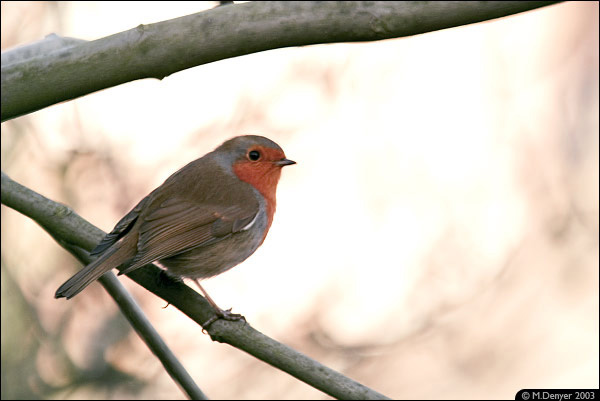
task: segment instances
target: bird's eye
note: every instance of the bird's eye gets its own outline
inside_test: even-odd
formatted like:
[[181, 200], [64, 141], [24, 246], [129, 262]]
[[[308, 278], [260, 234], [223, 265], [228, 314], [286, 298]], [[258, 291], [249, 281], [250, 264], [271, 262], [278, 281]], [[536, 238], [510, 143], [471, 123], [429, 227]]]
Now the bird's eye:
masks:
[[248, 159], [252, 161], [257, 161], [259, 160], [261, 156], [260, 152], [256, 150], [253, 150], [248, 153]]

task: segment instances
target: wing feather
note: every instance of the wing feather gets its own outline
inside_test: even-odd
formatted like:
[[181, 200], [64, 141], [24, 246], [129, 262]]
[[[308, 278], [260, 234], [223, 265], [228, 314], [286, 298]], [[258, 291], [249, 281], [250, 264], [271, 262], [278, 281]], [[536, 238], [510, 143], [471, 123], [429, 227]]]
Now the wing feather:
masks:
[[231, 206], [209, 205], [199, 205], [186, 200], [172, 198], [161, 203], [158, 208], [144, 216], [139, 228], [138, 251], [128, 268], [122, 270], [120, 274], [129, 272], [154, 261], [171, 257], [194, 248], [205, 246], [218, 242], [241, 230], [257, 216], [258, 210], [258, 205]]
[[117, 223], [111, 232], [107, 234], [95, 248], [91, 251], [90, 256], [96, 256], [103, 253], [114, 244], [127, 234], [135, 224], [143, 207], [149, 200], [149, 196], [146, 196], [128, 213]]

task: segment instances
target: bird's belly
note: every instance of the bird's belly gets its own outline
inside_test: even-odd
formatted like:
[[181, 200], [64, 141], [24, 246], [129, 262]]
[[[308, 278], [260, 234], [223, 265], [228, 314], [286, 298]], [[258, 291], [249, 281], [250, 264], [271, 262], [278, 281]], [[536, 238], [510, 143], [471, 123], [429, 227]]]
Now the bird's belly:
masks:
[[240, 263], [249, 257], [258, 247], [262, 241], [262, 237], [252, 230], [248, 230], [233, 234], [230, 236], [210, 245], [194, 248], [171, 257], [160, 260], [160, 263], [167, 268], [168, 272], [177, 276], [196, 279], [202, 279], [211, 277], [217, 275], [226, 271]]

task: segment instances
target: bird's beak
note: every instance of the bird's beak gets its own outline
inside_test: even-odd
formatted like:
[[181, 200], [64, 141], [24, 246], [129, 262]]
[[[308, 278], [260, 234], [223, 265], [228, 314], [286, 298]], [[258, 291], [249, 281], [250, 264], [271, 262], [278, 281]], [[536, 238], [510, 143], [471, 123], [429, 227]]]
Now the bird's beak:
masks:
[[281, 167], [291, 165], [296, 164], [296, 162], [288, 159], [283, 159], [279, 160], [272, 163], [274, 164]]

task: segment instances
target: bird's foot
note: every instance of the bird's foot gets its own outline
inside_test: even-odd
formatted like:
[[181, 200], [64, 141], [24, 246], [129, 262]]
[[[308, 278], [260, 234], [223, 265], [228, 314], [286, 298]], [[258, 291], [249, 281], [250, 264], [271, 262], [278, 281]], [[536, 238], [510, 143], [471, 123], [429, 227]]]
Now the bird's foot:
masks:
[[200, 326], [204, 327], [203, 328], [203, 332], [206, 332], [206, 328], [208, 328], [211, 324], [220, 319], [231, 321], [244, 320], [242, 321], [247, 322], [244, 316], [240, 314], [232, 313], [230, 308], [226, 310], [218, 309], [214, 308], [215, 314]]

